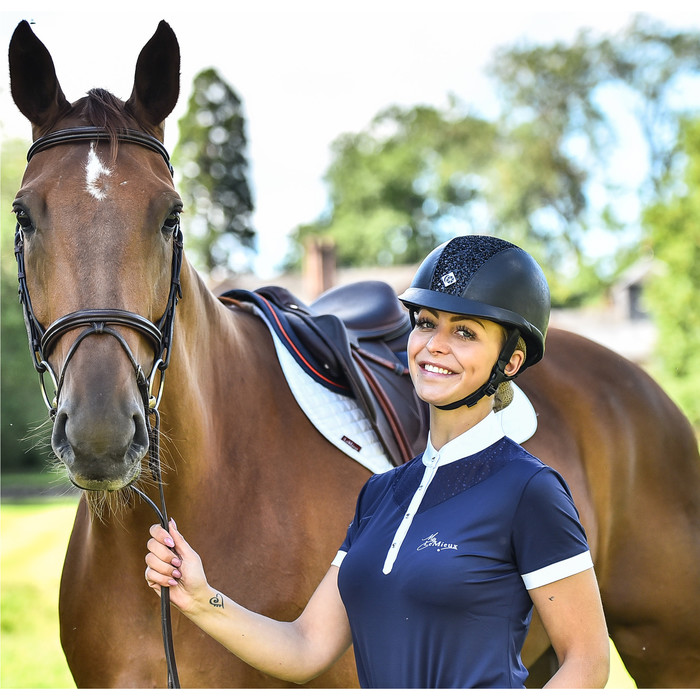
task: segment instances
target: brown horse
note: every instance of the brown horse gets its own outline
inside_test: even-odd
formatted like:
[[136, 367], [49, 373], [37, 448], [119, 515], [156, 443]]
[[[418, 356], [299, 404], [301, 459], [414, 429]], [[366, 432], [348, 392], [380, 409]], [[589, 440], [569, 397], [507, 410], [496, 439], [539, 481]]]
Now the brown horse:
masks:
[[[36, 317], [35, 336], [48, 327], [51, 337], [32, 351], [40, 370], [54, 374], [59, 388], [54, 406], [53, 446], [73, 482], [84, 489], [68, 548], [60, 591], [61, 642], [78, 687], [160, 687], [166, 679], [157, 598], [144, 582], [145, 539], [155, 517], [150, 507], [126, 488], [134, 479], [153, 500], [159, 491], [141, 465], [149, 443], [149, 398], [163, 389], [160, 407], [165, 489], [169, 512], [203, 557], [210, 581], [247, 606], [279, 619], [292, 619], [301, 611], [343, 538], [359, 489], [370, 473], [323, 438], [299, 408], [281, 372], [267, 327], [250, 312], [225, 306], [211, 294], [185, 258], [176, 280], [178, 218], [181, 205], [161, 148], [164, 121], [176, 103], [179, 89], [179, 51], [173, 31], [163, 22], [138, 57], [133, 92], [125, 103], [100, 90], [70, 104], [58, 84], [51, 56], [26, 23], [18, 25], [10, 45], [11, 92], [19, 109], [31, 121], [35, 146], [14, 205], [18, 221], [26, 293]], [[700, 686], [700, 461], [694, 432], [677, 408], [648, 376], [628, 361], [578, 336], [552, 329], [544, 361], [526, 373], [520, 382], [539, 415], [539, 429], [525, 446], [568, 480], [589, 536], [612, 638], [637, 685], [655, 687]], [[284, 685], [244, 665], [174, 611], [174, 644], [182, 687], [280, 687]], [[330, 671], [313, 682], [316, 687], [355, 685], [353, 658], [348, 654]], [[548, 642], [535, 622], [523, 655], [529, 666], [548, 649]], [[174, 295], [181, 290], [171, 343], [163, 350]]]

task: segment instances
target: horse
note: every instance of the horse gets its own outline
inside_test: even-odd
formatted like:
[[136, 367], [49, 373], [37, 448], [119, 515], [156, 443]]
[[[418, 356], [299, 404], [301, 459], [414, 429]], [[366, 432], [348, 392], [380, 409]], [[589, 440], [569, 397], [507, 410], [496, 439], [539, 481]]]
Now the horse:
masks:
[[[170, 513], [202, 557], [211, 582], [245, 606], [278, 619], [294, 619], [303, 608], [344, 537], [359, 490], [370, 474], [364, 466], [324, 438], [301, 410], [283, 375], [270, 333], [260, 318], [241, 306], [224, 304], [210, 291], [182, 251], [178, 236], [181, 205], [162, 145], [165, 122], [179, 95], [179, 46], [172, 28], [163, 21], [138, 55], [132, 93], [125, 102], [100, 89], [70, 103], [59, 85], [51, 55], [26, 22], [21, 22], [10, 42], [11, 93], [19, 111], [31, 122], [34, 142], [14, 207], [21, 253], [20, 286], [24, 291], [35, 365], [56, 382], [56, 397], [47, 397], [53, 420], [52, 447], [73, 483], [83, 489], [66, 553], [59, 594], [60, 638], [75, 684], [81, 688], [163, 688], [165, 669], [157, 598], [144, 582], [145, 540], [155, 516], [146, 499], [157, 500], [161, 478]], [[538, 429], [523, 445], [562, 474], [570, 486], [589, 539], [611, 637], [638, 687], [699, 687], [700, 681], [700, 458], [693, 428], [661, 388], [640, 367], [578, 335], [552, 328], [544, 359], [518, 379], [538, 416]], [[173, 609], [172, 640], [183, 688], [287, 686], [243, 664]], [[535, 680], [546, 677], [550, 644], [535, 618], [522, 655]], [[309, 687], [354, 687], [358, 683], [350, 651]], [[163, 456], [160, 476], [149, 473], [148, 451], [157, 435]], [[151, 405], [157, 404], [160, 425], [152, 427]], [[137, 483], [144, 499], [129, 488]]]

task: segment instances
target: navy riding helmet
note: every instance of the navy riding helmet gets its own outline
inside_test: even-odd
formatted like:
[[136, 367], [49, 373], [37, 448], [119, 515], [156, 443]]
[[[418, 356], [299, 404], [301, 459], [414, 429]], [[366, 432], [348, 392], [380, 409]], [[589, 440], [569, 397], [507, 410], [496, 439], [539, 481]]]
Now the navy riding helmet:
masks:
[[484, 396], [494, 394], [500, 383], [512, 379], [503, 372], [521, 336], [526, 344], [526, 359], [517, 374], [542, 359], [551, 306], [549, 289], [544, 273], [531, 255], [510, 242], [490, 236], [470, 235], [456, 237], [438, 247], [429, 254], [420, 266], [411, 285], [399, 298], [412, 313], [423, 308], [488, 319], [506, 327], [508, 337], [488, 381], [476, 391], [466, 398], [438, 408], [449, 410], [465, 405], [472, 406]]

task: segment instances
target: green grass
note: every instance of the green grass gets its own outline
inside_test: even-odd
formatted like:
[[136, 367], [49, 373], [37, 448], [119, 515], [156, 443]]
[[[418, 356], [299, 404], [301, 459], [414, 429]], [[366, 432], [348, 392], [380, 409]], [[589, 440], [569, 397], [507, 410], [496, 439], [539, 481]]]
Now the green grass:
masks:
[[[0, 609], [1, 631], [0, 660], [0, 689], [68, 689], [76, 688], [60, 647], [58, 621], [58, 592], [63, 560], [76, 508], [75, 500], [54, 501], [47, 500], [40, 502], [3, 503], [0, 509], [0, 534], [2, 548], [0, 562]], [[608, 688], [636, 688], [634, 682], [627, 673], [612, 643], [611, 672]]]
[[69, 689], [75, 686], [60, 646], [58, 622], [58, 592], [63, 560], [76, 508], [75, 500], [65, 501], [50, 501], [21, 504], [3, 504], [0, 508], [0, 534], [2, 547], [0, 562], [0, 619], [1, 631], [0, 660], [0, 689]]

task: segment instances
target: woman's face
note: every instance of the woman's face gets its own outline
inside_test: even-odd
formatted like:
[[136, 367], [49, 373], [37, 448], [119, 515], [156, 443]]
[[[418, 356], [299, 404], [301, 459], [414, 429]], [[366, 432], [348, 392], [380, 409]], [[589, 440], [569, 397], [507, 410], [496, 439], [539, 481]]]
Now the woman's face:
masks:
[[501, 350], [505, 336], [503, 327], [486, 319], [462, 316], [451, 313], [422, 308], [416, 315], [416, 325], [409, 337], [408, 344], [409, 371], [418, 396], [429, 404], [440, 406], [462, 399], [483, 385], [488, 379]]

